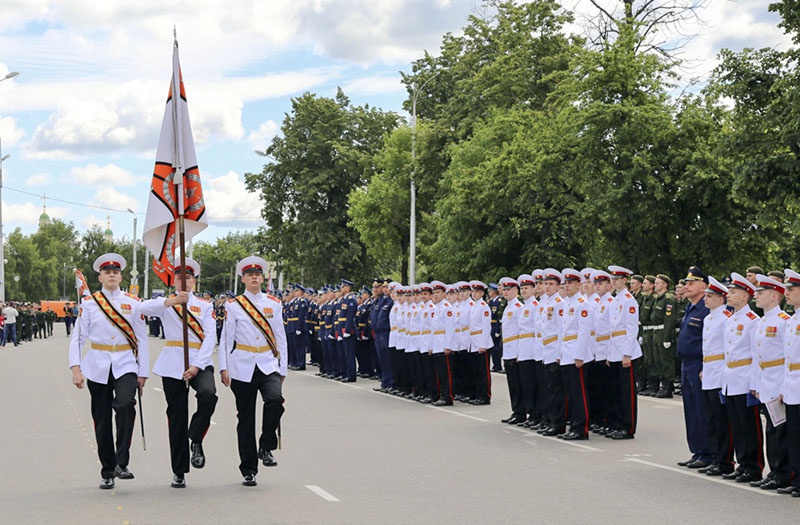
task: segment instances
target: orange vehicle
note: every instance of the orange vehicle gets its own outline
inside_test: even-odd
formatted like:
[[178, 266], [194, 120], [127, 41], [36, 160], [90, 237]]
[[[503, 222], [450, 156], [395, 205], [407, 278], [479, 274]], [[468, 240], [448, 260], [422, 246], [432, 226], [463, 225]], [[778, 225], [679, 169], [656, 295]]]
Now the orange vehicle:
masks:
[[51, 310], [56, 313], [59, 320], [62, 320], [65, 316], [65, 305], [69, 303], [70, 307], [74, 305], [74, 301], [46, 301], [44, 300], [40, 302], [41, 311], [44, 312]]

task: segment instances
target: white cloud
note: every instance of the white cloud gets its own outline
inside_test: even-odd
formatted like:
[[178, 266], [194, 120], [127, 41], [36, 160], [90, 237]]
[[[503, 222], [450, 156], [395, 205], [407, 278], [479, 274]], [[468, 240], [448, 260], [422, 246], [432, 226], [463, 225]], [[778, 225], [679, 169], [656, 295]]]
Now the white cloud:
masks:
[[137, 199], [126, 194], [124, 194], [112, 188], [104, 188], [95, 193], [91, 200], [86, 204], [111, 208], [118, 210], [125, 210], [129, 208], [136, 211], [138, 207], [137, 203], [138, 203]]
[[222, 225], [241, 226], [246, 225], [250, 227], [255, 226], [260, 219], [261, 203], [257, 195], [246, 190], [243, 179], [235, 172], [230, 171], [226, 174], [212, 179], [205, 185], [203, 193], [206, 206], [209, 216], [209, 221], [218, 226]]
[[399, 75], [393, 76], [373, 76], [357, 78], [347, 83], [343, 86], [343, 90], [349, 95], [385, 95], [390, 93], [403, 94], [406, 90]]
[[111, 186], [131, 186], [143, 181], [126, 170], [114, 164], [109, 164], [102, 166], [92, 163], [85, 166], [72, 168], [70, 172], [70, 178], [79, 184], [96, 187]]
[[18, 225], [22, 224], [33, 225], [38, 224], [39, 217], [42, 212], [42, 207], [30, 202], [21, 204], [8, 204], [3, 201], [3, 225], [6, 233], [10, 233]]
[[268, 147], [274, 137], [278, 134], [279, 126], [273, 120], [269, 120], [260, 124], [257, 130], [252, 131], [248, 136], [247, 139], [253, 149], [262, 151]]
[[6, 154], [8, 153], [8, 149], [17, 145], [24, 136], [25, 132], [22, 128], [18, 127], [18, 123], [16, 119], [11, 117], [4, 117], [0, 116], [0, 140], [2, 140], [1, 146], [6, 149]]
[[46, 186], [52, 183], [52, 176], [48, 173], [39, 173], [41, 174], [36, 174], [30, 177], [26, 180], [26, 186], [31, 187]]

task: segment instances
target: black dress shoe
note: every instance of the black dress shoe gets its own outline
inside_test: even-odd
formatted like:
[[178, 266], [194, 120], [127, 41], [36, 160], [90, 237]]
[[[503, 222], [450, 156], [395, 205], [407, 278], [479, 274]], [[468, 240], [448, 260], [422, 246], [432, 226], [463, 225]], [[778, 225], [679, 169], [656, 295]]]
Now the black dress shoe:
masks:
[[707, 474], [707, 472], [717, 467], [715, 466], [717, 465], [711, 464], [710, 465], [703, 467], [697, 469], [697, 472], [701, 474]]
[[173, 488], [185, 488], [186, 486], [185, 478], [176, 474], [174, 474], [172, 479], [171, 486]]
[[698, 459], [692, 462], [685, 466], [691, 469], [701, 469], [710, 466], [710, 463], [706, 461]]
[[551, 437], [556, 436], [561, 433], [559, 430], [553, 427], [550, 427], [550, 428], [543, 432], [542, 433], [543, 436], [547, 437]]
[[778, 488], [776, 492], [779, 494], [786, 495], [793, 495], [793, 493], [798, 491], [799, 489], [796, 487], [789, 485], [789, 486]]
[[735, 480], [735, 479], [743, 474], [743, 472], [738, 470], [734, 470], [734, 471], [730, 473], [722, 474], [722, 479], [727, 480]]
[[271, 452], [263, 449], [259, 449], [258, 454], [259, 459], [261, 459], [264, 466], [269, 467], [277, 466], [277, 462]]
[[445, 406], [452, 406], [454, 402], [441, 399], [439, 399], [432, 404], [432, 406], [438, 406], [436, 407]]
[[550, 430], [551, 428], [549, 425], [545, 424], [541, 425], [540, 426], [536, 431], [538, 434], [542, 434]]
[[202, 445], [199, 441], [191, 444], [191, 464], [194, 468], [198, 469], [202, 469], [205, 465], [206, 461], [204, 454]]
[[126, 480], [130, 479], [134, 479], [133, 473], [129, 471], [128, 467], [122, 467], [119, 466], [115, 467], [114, 476], [115, 477]]
[[114, 478], [112, 477], [110, 478], [105, 478], [101, 479], [101, 481], [99, 485], [99, 488], [104, 490], [113, 489], [115, 486]]
[[249, 474], [244, 476], [243, 480], [242, 485], [247, 486], [256, 486], [257, 484], [255, 477], [255, 474]]
[[373, 387], [373, 391], [385, 393], [387, 391], [384, 388], [380, 387]]
[[685, 467], [694, 462], [695, 460], [696, 462], [696, 458], [693, 457], [687, 460], [677, 462], [677, 465], [680, 466]]
[[524, 421], [524, 419], [516, 416], [513, 416], [506, 422], [511, 425], [515, 425], [523, 421]]
[[749, 472], [745, 472], [735, 478], [736, 483], [746, 483], [759, 482], [756, 486], [760, 485], [761, 476]]
[[777, 479], [771, 479], [762, 483], [759, 488], [763, 490], [775, 490], [787, 487], [788, 482], [776, 480]]
[[621, 431], [616, 431], [608, 435], [611, 439], [616, 440], [622, 440], [633, 439], [634, 435], [628, 433], [628, 432], [619, 430]]
[[576, 432], [570, 432], [564, 435], [563, 435], [562, 439], [566, 441], [579, 440], [588, 440], [589, 438], [588, 434], [580, 434]]
[[701, 471], [704, 470], [706, 471], [704, 473], [708, 476], [721, 476], [726, 473], [717, 465], [711, 465], [713, 466], [706, 468], [708, 469], [700, 469]]

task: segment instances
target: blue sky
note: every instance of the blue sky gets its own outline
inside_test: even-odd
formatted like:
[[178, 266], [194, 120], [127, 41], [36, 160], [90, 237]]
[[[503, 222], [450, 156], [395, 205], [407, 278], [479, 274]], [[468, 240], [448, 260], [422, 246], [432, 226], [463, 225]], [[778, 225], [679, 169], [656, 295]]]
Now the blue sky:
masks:
[[[197, 239], [211, 241], [234, 230], [251, 231], [261, 225], [259, 199], [244, 190], [244, 173], [260, 171], [263, 160], [253, 150], [264, 150], [278, 130], [293, 97], [309, 91], [321, 96], [333, 96], [340, 85], [354, 104], [365, 104], [399, 112], [406, 95], [398, 75], [426, 50], [436, 53], [445, 32], [458, 33], [478, 3], [472, 0], [197, 0], [191, 2], [164, 0], [4, 0], [0, 18], [0, 77], [13, 70], [21, 75], [0, 83], [0, 137], [3, 155], [12, 155], [3, 164], [2, 218], [5, 235], [19, 227], [25, 234], [34, 232], [46, 194], [48, 215], [73, 223], [81, 233], [96, 223], [105, 229], [108, 219], [116, 237], [132, 236], [132, 210], [138, 214], [140, 235], [170, 75], [173, 25], [177, 27], [181, 62], [210, 225]], [[698, 36], [684, 50], [693, 67], [684, 74], [702, 78], [715, 64], [714, 58], [721, 47], [788, 47], [789, 40], [777, 26], [778, 17], [766, 11], [770, 0], [712, 0], [701, 13], [705, 25], [683, 29]], [[583, 15], [593, 14], [588, 0], [565, 0], [563, 4]], [[603, 0], [610, 8], [619, 0]], [[582, 32], [580, 21], [572, 30]]]

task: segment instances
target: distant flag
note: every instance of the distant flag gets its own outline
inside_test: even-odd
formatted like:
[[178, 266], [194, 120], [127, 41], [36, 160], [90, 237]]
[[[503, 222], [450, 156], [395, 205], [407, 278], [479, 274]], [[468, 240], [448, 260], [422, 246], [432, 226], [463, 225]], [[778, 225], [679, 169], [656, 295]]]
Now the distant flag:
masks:
[[[176, 244], [178, 244], [178, 217], [183, 216], [186, 242], [207, 227], [207, 219], [184, 87], [180, 69], [177, 40], [175, 37], [173, 49], [173, 72], [159, 139], [143, 234], [143, 242], [154, 255], [153, 269], [157, 276], [168, 286], [172, 286]], [[174, 93], [180, 93], [179, 97], [174, 97]]]
[[75, 272], [75, 284], [77, 291], [78, 296], [81, 298], [88, 295], [91, 295], [87, 282], [84, 275], [80, 270], [76, 269]]

